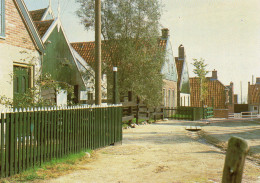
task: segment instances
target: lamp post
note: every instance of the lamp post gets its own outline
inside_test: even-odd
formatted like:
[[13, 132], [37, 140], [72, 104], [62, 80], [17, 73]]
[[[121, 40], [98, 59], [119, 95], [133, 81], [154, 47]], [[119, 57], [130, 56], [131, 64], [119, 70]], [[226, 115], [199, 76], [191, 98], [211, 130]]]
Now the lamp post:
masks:
[[118, 94], [117, 79], [117, 67], [113, 67], [113, 77], [114, 75], [113, 80], [114, 78], [113, 83], [113, 104], [118, 104]]
[[101, 0], [95, 0], [95, 104], [97, 105], [101, 105]]

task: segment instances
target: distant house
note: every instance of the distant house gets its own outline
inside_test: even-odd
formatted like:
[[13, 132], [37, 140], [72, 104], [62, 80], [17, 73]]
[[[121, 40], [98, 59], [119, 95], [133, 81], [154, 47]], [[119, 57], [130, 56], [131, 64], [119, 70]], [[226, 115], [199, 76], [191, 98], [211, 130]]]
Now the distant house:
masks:
[[189, 106], [191, 105], [190, 100], [190, 92], [189, 75], [188, 68], [186, 58], [185, 50], [183, 45], [180, 45], [178, 49], [179, 53], [178, 52], [178, 57], [175, 57], [175, 60], [177, 68], [178, 75], [177, 92], [178, 90], [177, 97], [177, 105], [180, 106]]
[[208, 90], [208, 91], [207, 95], [202, 104], [200, 90], [200, 79], [195, 77], [194, 78], [190, 78], [191, 96], [191, 106], [194, 107], [213, 107], [214, 109], [214, 116], [217, 117], [222, 117], [226, 118], [228, 117], [229, 109], [233, 104], [234, 106], [233, 99], [230, 99], [230, 87], [228, 87], [223, 84], [218, 80], [217, 71], [215, 70], [213, 71], [212, 72], [212, 77], [207, 77], [206, 79]]
[[228, 104], [229, 113], [234, 113], [235, 96], [234, 93], [234, 86], [233, 82], [230, 82], [230, 85], [226, 85], [226, 86], [228, 90], [228, 101], [227, 106]]
[[178, 77], [176, 65], [174, 56], [173, 55], [173, 51], [172, 46], [170, 41], [169, 30], [170, 29], [165, 28], [163, 29], [162, 30], [162, 35], [161, 39], [160, 44], [164, 49], [166, 54], [165, 56], [165, 60], [162, 67], [161, 72], [162, 73], [164, 77], [163, 96], [163, 105], [166, 107], [177, 107], [177, 88]]
[[[160, 39], [159, 40], [159, 46], [163, 48], [164, 49], [166, 54], [165, 59], [165, 61], [161, 69], [161, 72], [164, 76], [164, 87], [162, 88], [163, 96], [163, 102], [164, 106], [169, 107], [176, 107], [177, 105], [177, 77], [178, 79], [176, 67], [171, 44], [169, 38], [169, 30], [167, 29], [162, 29], [162, 35]], [[89, 65], [94, 66], [95, 59], [94, 56], [95, 42], [76, 42], [71, 44], [72, 46], [78, 53]], [[102, 50], [102, 57], [105, 63], [111, 67], [112, 67], [110, 63], [111, 57], [105, 51], [106, 49], [110, 49], [107, 46], [106, 41], [102, 41], [102, 47], [103, 47], [107, 48]]]
[[[30, 17], [23, 0], [0, 0], [0, 56], [1, 54], [0, 63], [1, 64], [0, 71], [0, 89], [0, 96], [15, 100], [15, 96], [27, 92], [29, 88], [35, 87], [35, 80], [39, 77], [40, 73], [41, 63], [41, 57], [44, 51], [44, 46], [36, 29]], [[0, 108], [4, 108], [1, 105]]]
[[31, 18], [32, 18], [40, 36], [45, 47], [43, 58], [42, 70], [43, 74], [50, 74], [55, 81], [68, 83], [70, 85], [74, 87], [75, 102], [78, 103], [83, 100], [92, 99], [90, 93], [94, 93], [94, 71], [74, 49], [73, 49], [68, 40], [61, 22], [59, 15], [55, 19], [55, 17], [50, 4], [47, 8], [36, 10], [30, 11]]
[[250, 84], [250, 82], [248, 82], [248, 105], [249, 111], [258, 113], [259, 115], [260, 113], [260, 78], [258, 78], [260, 77], [256, 78], [256, 83], [254, 84]]

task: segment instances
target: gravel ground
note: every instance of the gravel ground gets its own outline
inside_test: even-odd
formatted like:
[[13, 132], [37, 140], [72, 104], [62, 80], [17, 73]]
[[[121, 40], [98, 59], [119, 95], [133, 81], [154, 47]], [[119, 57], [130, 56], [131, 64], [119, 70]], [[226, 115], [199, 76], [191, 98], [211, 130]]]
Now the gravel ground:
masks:
[[[244, 126], [237, 122], [235, 127], [228, 122], [216, 120], [197, 122], [169, 121], [159, 122], [152, 125], [144, 125], [129, 129], [124, 130], [122, 145], [107, 147], [96, 151], [96, 160], [83, 166], [88, 170], [81, 170], [55, 179], [42, 181], [47, 183], [69, 183], [73, 182], [78, 183], [88, 182], [92, 183], [141, 183], [163, 183], [209, 182], [221, 182], [222, 172], [224, 164], [225, 154], [223, 150], [207, 143], [212, 141], [212, 139], [219, 139], [218, 142], [226, 142], [232, 134], [244, 134], [244, 132], [240, 132], [242, 129], [250, 134], [253, 133], [253, 137], [243, 136], [249, 138], [249, 144], [256, 149], [253, 154], [259, 154], [259, 143], [260, 141], [259, 124]], [[260, 167], [255, 161], [247, 160], [245, 166], [243, 177], [243, 183], [260, 183]], [[186, 131], [185, 127], [193, 124], [202, 126], [202, 132], [200, 133]], [[212, 137], [211, 141], [207, 141], [202, 138], [207, 136]]]

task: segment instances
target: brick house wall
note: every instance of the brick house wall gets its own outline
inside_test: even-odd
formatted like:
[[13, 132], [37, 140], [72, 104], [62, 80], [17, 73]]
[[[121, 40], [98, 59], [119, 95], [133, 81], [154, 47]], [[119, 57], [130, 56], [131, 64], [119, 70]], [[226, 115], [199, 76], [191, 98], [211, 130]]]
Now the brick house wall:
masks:
[[[162, 90], [163, 94], [163, 103], [165, 107], [177, 107], [177, 82], [171, 81], [169, 80], [165, 80], [164, 78], [163, 83], [164, 81], [163, 92]], [[170, 97], [169, 94], [169, 90], [170, 92]]]
[[[0, 63], [1, 64], [0, 71], [0, 86], [1, 90], [0, 92], [0, 96], [4, 96], [10, 99], [14, 98], [13, 97], [13, 67], [16, 66], [25, 67], [29, 67], [31, 71], [31, 85], [33, 85], [33, 79], [39, 76], [40, 68], [40, 62], [41, 58], [40, 54], [36, 48], [29, 30], [27, 28], [22, 16], [19, 11], [15, 0], [5, 0], [5, 36], [0, 38], [0, 56], [1, 54]], [[3, 108], [0, 104], [0, 109]]]
[[18, 11], [16, 6], [13, 0], [5, 0], [5, 39], [0, 39], [0, 44], [6, 44], [31, 50], [36, 50], [35, 46], [24, 22], [19, 12]]
[[229, 110], [227, 109], [214, 109], [214, 118], [228, 118]]

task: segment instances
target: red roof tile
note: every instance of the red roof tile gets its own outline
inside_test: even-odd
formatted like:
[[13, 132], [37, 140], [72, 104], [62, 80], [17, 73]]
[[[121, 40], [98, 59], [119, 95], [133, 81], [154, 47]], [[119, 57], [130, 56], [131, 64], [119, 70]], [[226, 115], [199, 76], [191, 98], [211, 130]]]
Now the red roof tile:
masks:
[[[94, 66], [95, 60], [95, 42], [74, 42], [76, 43], [71, 43], [72, 46], [79, 54], [89, 65]], [[108, 44], [108, 41], [102, 41], [102, 61], [103, 61], [111, 67], [112, 67], [111, 58], [112, 56], [109, 54], [113, 54], [113, 53], [117, 54], [115, 50], [116, 50], [116, 42], [114, 46], [111, 46], [112, 45]], [[166, 46], [167, 40], [162, 40], [158, 41], [159, 46], [160, 46], [163, 48], [167, 47]], [[113, 49], [112, 51], [111, 53], [111, 49]], [[116, 55], [112, 55], [114, 56]], [[110, 49], [109, 47], [110, 46]]]
[[36, 27], [40, 36], [43, 37], [53, 22], [55, 20], [47, 20], [45, 21], [34, 21]]
[[[204, 105], [206, 105], [209, 107], [214, 106], [214, 108], [219, 109], [225, 109], [229, 106], [226, 105], [227, 97], [226, 88], [220, 81], [216, 80], [210, 80], [210, 78], [207, 78], [208, 93], [207, 96], [204, 101]], [[190, 78], [191, 98], [191, 106], [194, 107], [202, 107], [202, 104], [200, 100], [200, 82], [199, 78]], [[213, 102], [213, 106], [212, 104]]]
[[42, 18], [47, 9], [48, 8], [44, 8], [44, 9], [35, 10], [31, 11], [29, 11], [30, 14], [32, 19], [34, 20], [32, 21], [41, 21]]

